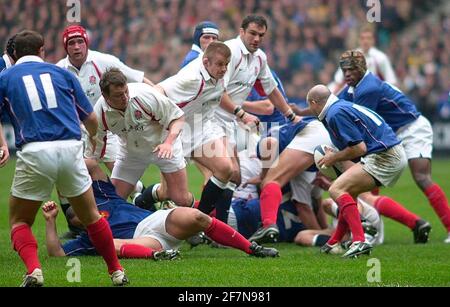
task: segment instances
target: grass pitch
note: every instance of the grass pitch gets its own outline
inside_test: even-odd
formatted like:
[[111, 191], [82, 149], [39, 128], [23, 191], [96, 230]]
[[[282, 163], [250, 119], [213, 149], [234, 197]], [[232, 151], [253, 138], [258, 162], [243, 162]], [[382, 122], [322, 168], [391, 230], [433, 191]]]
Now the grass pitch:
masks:
[[[131, 281], [131, 286], [167, 287], [273, 287], [326, 286], [450, 286], [450, 245], [442, 243], [447, 234], [425, 197], [415, 185], [407, 170], [394, 189], [383, 189], [382, 193], [392, 197], [414, 212], [430, 222], [433, 227], [430, 240], [426, 245], [414, 245], [412, 232], [404, 226], [385, 218], [385, 243], [375, 248], [371, 256], [352, 260], [344, 260], [337, 256], [320, 255], [317, 248], [305, 248], [288, 243], [274, 244], [280, 251], [281, 257], [274, 259], [262, 259], [250, 257], [237, 250], [212, 248], [208, 246], [202, 246], [191, 249], [186, 243], [181, 247], [182, 260], [168, 262], [156, 262], [152, 260], [121, 260]], [[40, 260], [43, 266], [46, 286], [111, 286], [105, 267], [100, 257], [77, 257], [81, 265], [80, 282], [69, 282], [67, 277], [76, 277], [71, 270], [74, 264], [67, 258], [49, 258], [46, 253], [45, 242], [45, 227], [43, 217], [39, 214], [32, 229], [38, 240]], [[0, 287], [20, 285], [25, 269], [18, 255], [11, 249], [8, 221], [8, 197], [16, 162], [12, 160], [0, 172]], [[433, 176], [450, 198], [450, 160], [435, 160], [433, 164]], [[194, 167], [190, 166], [188, 170], [191, 189], [199, 198], [202, 178]], [[145, 173], [144, 183], [154, 182], [158, 180], [159, 174], [153, 166]], [[67, 230], [64, 219], [60, 213], [58, 220], [58, 229], [60, 233]]]

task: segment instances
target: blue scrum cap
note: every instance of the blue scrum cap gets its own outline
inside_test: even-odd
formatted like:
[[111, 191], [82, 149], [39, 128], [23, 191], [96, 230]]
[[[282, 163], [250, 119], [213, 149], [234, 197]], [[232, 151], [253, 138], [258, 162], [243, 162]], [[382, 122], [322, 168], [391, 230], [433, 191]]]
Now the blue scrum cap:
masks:
[[219, 30], [217, 24], [214, 23], [210, 21], [204, 21], [200, 23], [195, 27], [194, 36], [194, 38], [193, 43], [200, 47], [200, 37], [204, 34], [213, 34], [217, 36], [218, 38], [219, 34]]

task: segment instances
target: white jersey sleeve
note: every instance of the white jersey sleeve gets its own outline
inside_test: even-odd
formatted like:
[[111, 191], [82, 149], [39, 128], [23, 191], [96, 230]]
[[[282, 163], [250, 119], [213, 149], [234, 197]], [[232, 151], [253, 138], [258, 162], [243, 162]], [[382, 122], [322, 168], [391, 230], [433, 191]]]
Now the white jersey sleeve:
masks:
[[194, 76], [190, 76], [184, 73], [184, 70], [182, 70], [175, 75], [168, 78], [164, 80], [157, 85], [161, 86], [164, 90], [165, 94], [173, 101], [177, 104], [189, 101], [195, 98], [198, 92], [201, 85], [201, 80]]
[[103, 72], [110, 68], [115, 67], [121, 70], [127, 78], [127, 83], [139, 82], [143, 82], [144, 77], [144, 73], [145, 72], [133, 69], [126, 65], [116, 57], [112, 55], [108, 54], [101, 53], [93, 51], [89, 51], [94, 53], [99, 54], [94, 61], [98, 61], [101, 66]]
[[141, 83], [139, 88], [140, 88], [138, 97], [142, 103], [144, 108], [151, 112], [163, 127], [167, 129], [172, 121], [178, 119], [184, 115], [183, 111], [169, 98], [160, 93], [156, 89], [149, 85]]
[[389, 59], [386, 54], [382, 53], [381, 52], [379, 67], [381, 73], [384, 78], [384, 80], [391, 84], [397, 85], [398, 81], [393, 68]]
[[259, 72], [258, 77], [256, 82], [260, 82], [260, 83], [266, 94], [266, 95], [270, 95], [272, 92], [277, 86], [277, 84], [270, 70], [265, 53], [260, 50], [257, 51], [260, 51], [257, 56], [259, 59], [261, 66], [261, 68]]
[[104, 98], [100, 97], [94, 107], [94, 112], [97, 118], [98, 123], [97, 134], [95, 139], [96, 143], [95, 149], [93, 148], [91, 143], [88, 141], [85, 149], [84, 156], [87, 158], [97, 159], [101, 159], [105, 152], [106, 148], [106, 141], [107, 133], [106, 120], [105, 116], [103, 112], [103, 108]]

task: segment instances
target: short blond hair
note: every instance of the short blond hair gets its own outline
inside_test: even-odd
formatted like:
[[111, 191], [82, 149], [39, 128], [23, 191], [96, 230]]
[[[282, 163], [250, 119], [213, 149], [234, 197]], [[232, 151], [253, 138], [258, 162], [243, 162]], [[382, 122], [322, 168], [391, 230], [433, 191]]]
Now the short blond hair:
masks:
[[214, 41], [209, 44], [204, 53], [203, 57], [205, 57], [211, 60], [215, 54], [219, 54], [223, 55], [227, 59], [231, 57], [231, 51], [229, 47], [224, 43], [220, 41]]

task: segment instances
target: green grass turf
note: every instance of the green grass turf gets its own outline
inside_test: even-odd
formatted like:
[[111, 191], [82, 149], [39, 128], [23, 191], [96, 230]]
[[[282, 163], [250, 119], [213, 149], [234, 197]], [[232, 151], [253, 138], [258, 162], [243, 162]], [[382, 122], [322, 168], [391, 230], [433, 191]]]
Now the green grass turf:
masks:
[[[182, 259], [178, 261], [166, 262], [157, 262], [150, 260], [121, 260], [131, 281], [131, 286], [150, 286], [155, 287], [190, 286], [201, 287], [222, 286], [226, 287], [233, 286], [283, 287], [290, 286], [450, 286], [450, 245], [443, 243], [446, 232], [423, 195], [414, 184], [408, 170], [394, 188], [386, 189], [382, 193], [393, 197], [414, 212], [431, 222], [433, 227], [430, 242], [425, 245], [414, 245], [411, 231], [398, 223], [385, 219], [385, 244], [376, 247], [370, 257], [362, 257], [356, 260], [342, 260], [338, 256], [320, 255], [317, 248], [305, 248], [286, 243], [276, 244], [282, 257], [275, 259], [262, 259], [250, 257], [238, 250], [226, 249], [217, 249], [206, 246], [197, 247], [191, 250], [186, 243], [181, 247]], [[68, 258], [50, 258], [46, 255], [45, 242], [45, 231], [42, 217], [40, 213], [33, 228], [39, 244], [39, 253], [44, 272], [46, 286], [111, 286], [105, 267], [100, 257], [79, 257], [81, 264], [81, 283], [68, 283], [66, 276], [71, 267], [67, 265]], [[16, 286], [21, 283], [24, 267], [20, 259], [10, 246], [8, 219], [8, 196], [16, 161], [11, 160], [8, 165], [0, 170], [0, 286]], [[450, 160], [438, 160], [433, 162], [433, 174], [435, 180], [450, 197]], [[377, 258], [381, 264], [381, 282], [368, 282], [366, 277], [370, 268], [367, 261], [371, 258]], [[190, 166], [188, 171], [192, 191], [199, 197], [201, 185], [201, 177], [194, 167]], [[145, 184], [159, 179], [158, 171], [152, 167], [146, 173], [144, 179]], [[65, 222], [60, 214], [58, 218], [58, 228], [60, 232], [66, 231]]]

